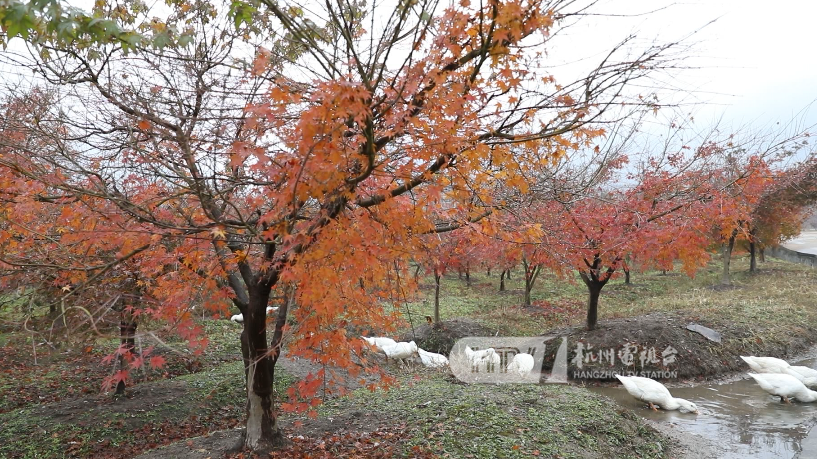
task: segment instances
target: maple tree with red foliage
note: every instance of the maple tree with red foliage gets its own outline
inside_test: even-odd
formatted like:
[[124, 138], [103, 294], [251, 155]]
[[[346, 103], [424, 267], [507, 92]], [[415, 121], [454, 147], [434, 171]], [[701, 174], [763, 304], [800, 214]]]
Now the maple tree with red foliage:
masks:
[[[764, 191], [775, 182], [775, 175], [764, 158], [772, 158], [787, 149], [796, 149], [808, 134], [800, 132], [789, 136], [775, 137], [773, 143], [763, 136], [738, 144], [733, 135], [720, 140], [711, 136], [698, 147], [679, 146], [674, 152], [667, 147], [657, 153], [626, 155], [623, 146], [618, 145], [608, 151], [565, 158], [533, 186], [533, 192], [516, 211], [517, 240], [530, 254], [523, 256], [527, 284], [536, 278], [539, 266], [546, 266], [560, 276], [575, 269], [588, 290], [586, 325], [590, 331], [597, 327], [599, 300], [603, 288], [622, 269], [629, 257], [628, 268], [673, 270], [675, 261], [681, 261], [683, 271], [691, 277], [710, 260], [711, 228], [717, 227], [730, 253], [736, 236], [742, 231], [748, 236], [752, 213]], [[728, 270], [728, 256], [725, 251], [725, 270]]]
[[[611, 105], [625, 101], [622, 86], [662, 66], [667, 44], [634, 55], [617, 46], [599, 65], [574, 82], [558, 82], [542, 68], [549, 37], [570, 14], [571, 2], [500, 1], [478, 4], [464, 0], [445, 9], [431, 1], [401, 3], [388, 11], [386, 24], [367, 31], [368, 20], [384, 12], [342, 2], [322, 5], [325, 25], [318, 25], [296, 6], [262, 0], [257, 6], [234, 1], [226, 12], [208, 4], [193, 8], [186, 2], [170, 2], [173, 16], [151, 22], [143, 35], [123, 29], [143, 15], [97, 4], [95, 12], [106, 20], [78, 22], [72, 33], [84, 40], [65, 40], [64, 28], [45, 28], [46, 23], [78, 20], [26, 5], [29, 16], [8, 33], [23, 36], [38, 51], [31, 66], [46, 81], [59, 83], [74, 99], [62, 100], [60, 91], [33, 90], [5, 101], [0, 173], [3, 189], [0, 249], [7, 287], [30, 282], [56, 302], [87, 316], [92, 328], [99, 305], [120, 305], [133, 321], [143, 315], [172, 327], [197, 351], [207, 343], [190, 310], [197, 304], [224, 318], [231, 306], [243, 314], [242, 350], [247, 378], [246, 447], [257, 450], [273, 449], [283, 444], [271, 384], [285, 334], [292, 337], [286, 352], [327, 366], [294, 386], [285, 408], [305, 412], [320, 402], [316, 395], [326, 379], [353, 378], [374, 369], [359, 365], [364, 343], [346, 330], [364, 326], [389, 331], [395, 319], [379, 305], [407, 287], [407, 256], [421, 248], [420, 235], [453, 230], [481, 220], [501, 205], [493, 194], [498, 185], [525, 192], [527, 176], [606, 133], [594, 124]], [[227, 51], [231, 46], [258, 49], [246, 73], [236, 77]], [[119, 352], [136, 364], [162, 362], [135, 354], [125, 335]], [[231, 41], [223, 47], [202, 30], [218, 26]], [[278, 39], [277, 46], [259, 49], [244, 36]], [[268, 322], [264, 309], [276, 299], [280, 309]], [[124, 328], [132, 335], [135, 326], [123, 318]], [[127, 364], [116, 380], [127, 378]]]

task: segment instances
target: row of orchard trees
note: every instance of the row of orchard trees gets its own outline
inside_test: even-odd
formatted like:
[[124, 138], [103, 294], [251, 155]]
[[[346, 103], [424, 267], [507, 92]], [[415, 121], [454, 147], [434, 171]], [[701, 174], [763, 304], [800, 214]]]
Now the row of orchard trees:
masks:
[[735, 135], [716, 140], [712, 131], [698, 146], [679, 145], [674, 152], [664, 148], [657, 156], [625, 144], [589, 156], [578, 154], [543, 170], [547, 174], [534, 180], [527, 192], [507, 201], [501, 212], [464, 230], [430, 238], [426, 260], [433, 265], [437, 287], [435, 298], [435, 318], [439, 320], [439, 275], [448, 269], [465, 270], [475, 267], [501, 272], [500, 290], [504, 289], [505, 270], [519, 265], [524, 282], [523, 306], [531, 306], [531, 290], [543, 270], [562, 278], [578, 273], [588, 291], [586, 326], [592, 330], [597, 326], [600, 293], [609, 280], [619, 273], [652, 269], [672, 271], [679, 262], [683, 272], [691, 277], [708, 262], [714, 250], [722, 251], [723, 267], [722, 284], [730, 284], [730, 260], [735, 243], [743, 240], [751, 254], [750, 270], [756, 270], [756, 252], [798, 234], [802, 222], [815, 198], [814, 159], [791, 160], [804, 145], [808, 135], [801, 133], [784, 137], [771, 133], [738, 141]]
[[[245, 315], [241, 342], [247, 375], [246, 446], [261, 451], [282, 444], [271, 383], [285, 334], [291, 336], [286, 352], [347, 371], [351, 378], [371, 368], [359, 366], [362, 343], [346, 331], [361, 326], [388, 331], [394, 322], [382, 303], [400, 298], [412, 287], [408, 261], [434, 249], [427, 263], [438, 276], [458, 256], [497, 259], [500, 272], [522, 259], [530, 286], [543, 269], [564, 273], [579, 269], [589, 288], [594, 326], [598, 292], [627, 259], [639, 268], [655, 260], [683, 259], [691, 271], [706, 257], [698, 243], [711, 227], [699, 218], [717, 208], [723, 235], [764, 234], [747, 226], [757, 218], [729, 213], [743, 193], [723, 194], [767, 175], [705, 168], [739, 147], [715, 141], [628, 158], [620, 136], [605, 123], [658, 107], [628, 84], [672, 66], [673, 44], [638, 49], [635, 41], [625, 39], [574, 81], [559, 81], [546, 70], [553, 36], [585, 14], [587, 5], [565, 0], [415, 1], [384, 3], [329, 1], [303, 7], [296, 2], [170, 0], [153, 11], [140, 1], [96, 2], [90, 14], [53, 0], [29, 2], [0, 1], [0, 25], [6, 33], [5, 69], [25, 71], [7, 81], [0, 117], [0, 281], [5, 289], [23, 287], [82, 317], [91, 328], [112, 309], [123, 312], [123, 334], [132, 335], [140, 315], [171, 325], [197, 350], [207, 342], [190, 311], [197, 304], [222, 317], [235, 308]], [[285, 405], [298, 410], [318, 403], [316, 393], [329, 374], [322, 371], [299, 383], [295, 395], [305, 402]], [[432, 248], [450, 242], [445, 233], [469, 238], [452, 249]], [[278, 300], [278, 315], [267, 322], [265, 307]], [[144, 353], [134, 358], [133, 364], [162, 364]], [[476, 247], [473, 234], [492, 242]], [[133, 353], [125, 335], [122, 352]], [[750, 164], [739, 154], [736, 168]]]

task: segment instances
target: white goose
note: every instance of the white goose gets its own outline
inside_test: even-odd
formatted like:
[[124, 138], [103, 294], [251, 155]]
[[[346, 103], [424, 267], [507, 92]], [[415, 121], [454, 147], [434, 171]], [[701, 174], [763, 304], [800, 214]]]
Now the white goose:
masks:
[[393, 346], [397, 344], [395, 340], [385, 337], [369, 337], [361, 336], [362, 339], [372, 346], [374, 346], [379, 352], [383, 352], [384, 347], [388, 347]]
[[761, 373], [786, 373], [786, 371], [790, 366], [790, 364], [784, 360], [778, 358], [770, 357], [740, 356], [740, 358], [745, 361], [750, 368], [756, 372]]
[[507, 373], [516, 373], [521, 376], [525, 376], [531, 373], [535, 365], [535, 361], [532, 355], [525, 353], [519, 353], [514, 356], [511, 362], [507, 365], [506, 369]]
[[652, 410], [657, 411], [656, 405], [665, 410], [678, 410], [683, 413], [691, 413], [698, 414], [698, 409], [694, 403], [684, 399], [673, 397], [664, 385], [656, 381], [649, 378], [634, 376], [627, 376], [615, 375], [624, 386], [627, 391], [637, 399], [647, 402]]
[[500, 365], [501, 360], [500, 356], [496, 352], [494, 348], [490, 348], [475, 351], [470, 348], [470, 346], [466, 346], [464, 352], [471, 365], [481, 369], [486, 372], [490, 369], [494, 369], [494, 371], [498, 371], [497, 367]]
[[804, 384], [809, 387], [817, 387], [817, 371], [805, 366], [792, 366], [784, 360], [778, 358], [770, 357], [740, 356], [748, 364], [750, 368], [758, 373], [779, 374], [786, 374], [794, 377]]
[[433, 368], [437, 368], [444, 367], [449, 365], [449, 361], [447, 357], [441, 354], [431, 352], [423, 350], [422, 348], [417, 348], [421, 360], [424, 366]]
[[[806, 385], [807, 387], [812, 388], [817, 387], [817, 371], [809, 367], [803, 366], [790, 366], [788, 374], [794, 376]], [[802, 375], [802, 378], [798, 377], [798, 375]], [[798, 374], [793, 374], [794, 371]]]
[[409, 342], [398, 342], [393, 345], [385, 345], [381, 350], [386, 354], [387, 360], [391, 358], [399, 360], [407, 359], [418, 354], [418, 347], [414, 341]]
[[[231, 316], [230, 321], [232, 321], [238, 323], [243, 323], [244, 319], [242, 314], [238, 314]], [[266, 309], [266, 315], [271, 315], [269, 314], [277, 313], [278, 309], [278, 307], [269, 307], [269, 305]]]
[[781, 402], [790, 403], [789, 397], [802, 402], [812, 402], [817, 401], [817, 392], [809, 389], [800, 381], [796, 377], [786, 374], [775, 374], [771, 373], [765, 374], [758, 374], [748, 373], [760, 386], [763, 390], [773, 395], [781, 397]]

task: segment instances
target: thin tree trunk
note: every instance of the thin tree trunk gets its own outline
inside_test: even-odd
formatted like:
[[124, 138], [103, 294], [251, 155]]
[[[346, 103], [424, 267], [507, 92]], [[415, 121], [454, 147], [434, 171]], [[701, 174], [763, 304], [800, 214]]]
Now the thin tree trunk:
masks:
[[532, 305], [531, 296], [532, 289], [539, 274], [541, 270], [541, 265], [532, 266], [528, 264], [527, 260], [523, 258], [523, 264], [525, 279], [524, 306], [529, 307]]
[[466, 285], [470, 287], [471, 286], [470, 269], [470, 268], [466, 266], [465, 271]]
[[722, 279], [721, 283], [724, 285], [731, 285], [730, 268], [731, 260], [731, 256], [737, 234], [737, 229], [733, 230], [733, 231], [726, 244], [723, 245], [723, 266]]
[[630, 274], [630, 270], [629, 263], [630, 257], [631, 256], [627, 255], [623, 264], [623, 269], [625, 276], [625, 285], [629, 285], [631, 283]]
[[441, 323], [440, 318], [440, 309], [439, 302], [440, 286], [441, 274], [435, 269], [434, 273], [435, 283], [434, 311], [434, 323], [437, 324]]
[[487, 277], [490, 277], [491, 275], [491, 269], [489, 266], [487, 269]]
[[[280, 349], [280, 336], [277, 343], [273, 340], [275, 354], [271, 353], [267, 343], [266, 310], [273, 282], [268, 284], [258, 282], [254, 285], [248, 286], [249, 294], [249, 302], [244, 318], [244, 331], [241, 336], [243, 357], [246, 365], [247, 381], [247, 419], [244, 446], [255, 451], [268, 451], [279, 448], [284, 444], [284, 438], [279, 428], [273, 400], [272, 385], [274, 374], [274, 368]], [[279, 308], [279, 315], [276, 324], [276, 336], [278, 333], [278, 325], [281, 321], [281, 316], [286, 317], [286, 307], [283, 312]]]
[[[135, 336], [137, 328], [137, 324], [131, 312], [126, 308], [120, 312], [120, 345], [125, 352], [120, 353], [118, 359], [120, 369], [125, 369], [135, 356]], [[120, 395], [125, 394], [125, 382], [121, 379], [117, 384], [115, 394]]]
[[750, 267], [749, 271], [752, 273], [755, 273], [757, 269], [756, 250], [756, 246], [754, 242], [755, 241], [750, 241], [749, 247], [750, 251]]
[[529, 282], [527, 278], [526, 280], [526, 285], [524, 294], [523, 305], [527, 307], [531, 306], [531, 289], [532, 287]]
[[500, 283], [499, 290], [500, 292], [505, 291], [505, 278], [506, 272], [504, 269], [501, 273], [500, 278]]
[[511, 268], [508, 268], [507, 271], [507, 279], [510, 280], [511, 280]]
[[759, 250], [759, 261], [762, 263], [766, 262], [765, 261], [765, 247], [760, 247]]

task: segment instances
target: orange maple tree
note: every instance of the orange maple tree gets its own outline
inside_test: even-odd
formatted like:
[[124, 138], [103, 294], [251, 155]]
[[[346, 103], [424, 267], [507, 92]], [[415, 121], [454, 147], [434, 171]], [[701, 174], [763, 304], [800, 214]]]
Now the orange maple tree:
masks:
[[[287, 46], [259, 51], [246, 73], [236, 80], [223, 51], [206, 32], [211, 9], [192, 19], [185, 2], [172, 2], [177, 26], [190, 25], [192, 35], [174, 36], [157, 20], [149, 23], [155, 37], [150, 45], [133, 41], [133, 34], [106, 33], [100, 43], [67, 41], [38, 26], [38, 15], [24, 35], [41, 52], [34, 68], [51, 81], [82, 89], [76, 97], [93, 97], [98, 107], [57, 102], [32, 105], [34, 112], [8, 116], [11, 122], [0, 159], [0, 175], [10, 196], [3, 201], [0, 255], [11, 277], [43, 272], [65, 300], [85, 309], [103, 293], [138, 287], [141, 305], [130, 310], [173, 324], [195, 348], [206, 343], [189, 310], [196, 302], [223, 317], [231, 305], [243, 314], [242, 350], [247, 376], [246, 447], [269, 450], [282, 444], [271, 385], [285, 334], [293, 336], [286, 352], [327, 365], [295, 386], [285, 409], [306, 410], [320, 402], [316, 395], [324, 380], [345, 377], [335, 367], [357, 378], [363, 342], [346, 331], [361, 326], [388, 330], [394, 318], [379, 305], [405, 287], [408, 256], [420, 247], [419, 235], [455, 229], [480, 220], [501, 204], [493, 193], [498, 185], [525, 192], [527, 175], [585, 145], [605, 132], [592, 124], [613, 104], [623, 101], [622, 85], [660, 66], [665, 45], [615, 61], [619, 47], [581, 79], [561, 86], [542, 66], [549, 37], [573, 3], [501, 0], [478, 4], [463, 0], [446, 9], [422, 0], [391, 6], [383, 24], [370, 23], [384, 6], [328, 2], [311, 18], [294, 5], [277, 2], [233, 3], [230, 7], [236, 26], [257, 34], [252, 18], [281, 26]], [[8, 101], [7, 108], [25, 106], [32, 93]], [[268, 321], [264, 309], [278, 297], [278, 313]], [[103, 6], [96, 13], [116, 19], [123, 12]], [[81, 119], [64, 116], [67, 110], [85, 113]], [[237, 111], [233, 103], [249, 93]]]

